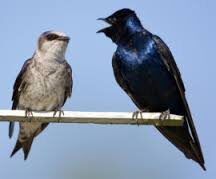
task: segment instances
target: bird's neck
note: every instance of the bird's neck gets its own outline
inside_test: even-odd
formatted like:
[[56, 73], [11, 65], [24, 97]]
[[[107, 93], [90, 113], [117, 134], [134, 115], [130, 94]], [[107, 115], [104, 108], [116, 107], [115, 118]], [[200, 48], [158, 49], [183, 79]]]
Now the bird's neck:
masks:
[[36, 51], [34, 55], [34, 56], [37, 60], [38, 61], [44, 62], [45, 61], [49, 63], [49, 62], [51, 63], [55, 63], [55, 62], [59, 63], [60, 61], [60, 63], [64, 61], [65, 60], [65, 56], [64, 53], [60, 53], [50, 52], [46, 53], [38, 51]]
[[125, 28], [127, 35], [131, 35], [138, 32], [142, 31], [144, 29], [141, 24], [139, 20], [136, 16], [131, 16], [126, 20], [125, 24]]
[[124, 27], [119, 38], [119, 41], [116, 43], [121, 44], [128, 43], [132, 37], [134, 35], [140, 32], [146, 31], [145, 30], [141, 24], [141, 23], [137, 17], [135, 16], [131, 16], [129, 17], [128, 17], [124, 24]]

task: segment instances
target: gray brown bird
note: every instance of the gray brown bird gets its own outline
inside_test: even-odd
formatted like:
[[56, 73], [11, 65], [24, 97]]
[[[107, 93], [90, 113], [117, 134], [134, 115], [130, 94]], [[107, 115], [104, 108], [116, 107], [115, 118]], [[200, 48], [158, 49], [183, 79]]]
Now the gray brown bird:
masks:
[[[16, 79], [13, 89], [13, 93], [12, 100], [13, 102], [12, 109], [26, 110], [26, 114], [32, 111], [59, 111], [61, 114], [61, 109], [65, 102], [67, 98], [71, 96], [73, 83], [72, 78], [72, 70], [70, 66], [65, 59], [65, 54], [70, 38], [61, 32], [48, 31], [41, 34], [38, 41], [37, 48], [32, 58], [28, 59], [24, 64], [21, 70]], [[11, 157], [20, 149], [22, 148], [24, 153], [24, 159], [26, 160], [28, 156], [33, 141], [35, 137], [47, 127], [48, 123], [35, 122], [33, 123], [29, 122], [27, 117], [26, 122], [19, 122], [20, 129], [17, 141], [13, 151], [12, 152]], [[9, 136], [11, 137], [13, 133], [14, 125], [12, 121], [9, 126]]]

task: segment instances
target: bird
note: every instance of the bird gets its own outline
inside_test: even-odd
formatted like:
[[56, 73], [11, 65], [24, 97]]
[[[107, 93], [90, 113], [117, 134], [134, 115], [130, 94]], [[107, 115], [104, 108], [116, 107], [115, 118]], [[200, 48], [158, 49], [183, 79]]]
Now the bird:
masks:
[[[26, 122], [19, 122], [19, 132], [16, 144], [11, 154], [11, 158], [18, 150], [22, 149], [24, 154], [24, 160], [26, 160], [30, 151], [34, 138], [42, 132], [48, 125], [48, 123], [36, 122], [30, 122], [28, 118], [32, 113], [32, 111], [54, 111], [54, 116], [58, 111], [60, 116], [62, 112], [62, 108], [68, 98], [71, 96], [72, 92], [73, 81], [72, 76], [72, 69], [68, 62], [65, 59], [65, 55], [66, 51], [70, 38], [66, 34], [62, 32], [52, 31], [46, 31], [41, 34], [38, 40], [36, 49], [33, 55], [30, 59], [26, 60], [23, 66], [16, 79], [13, 87], [12, 104], [12, 110], [26, 110]], [[9, 127], [9, 137], [12, 137], [14, 129], [14, 122], [10, 122]]]
[[169, 48], [163, 40], [158, 36], [152, 33], [142, 26], [141, 22], [137, 16], [135, 11], [127, 8], [118, 10], [106, 18], [98, 18], [110, 25], [98, 31], [97, 33], [103, 33], [117, 45], [117, 48], [112, 57], [112, 65], [115, 78], [117, 82], [138, 108], [140, 112], [161, 112], [160, 120], [162, 120], [168, 117], [170, 113], [178, 115], [183, 115], [185, 118], [183, 126], [175, 127], [156, 126], [159, 132], [181, 151], [187, 158], [195, 161], [206, 171], [204, 159], [198, 136], [189, 107], [185, 94], [185, 87], [179, 70], [172, 54]]

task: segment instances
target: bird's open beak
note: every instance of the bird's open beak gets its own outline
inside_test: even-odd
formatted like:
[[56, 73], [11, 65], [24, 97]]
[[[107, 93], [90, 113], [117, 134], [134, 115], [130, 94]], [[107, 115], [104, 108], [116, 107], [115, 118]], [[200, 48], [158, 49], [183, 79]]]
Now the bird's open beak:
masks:
[[[100, 20], [105, 22], [111, 25], [112, 25], [112, 23], [109, 18], [99, 18], [96, 20]], [[103, 32], [103, 33], [109, 28], [110, 28], [110, 26], [102, 29], [96, 32], [99, 33]]]
[[71, 37], [65, 36], [61, 36], [57, 38], [59, 39], [57, 40], [66, 41], [64, 42], [69, 42], [70, 38]]

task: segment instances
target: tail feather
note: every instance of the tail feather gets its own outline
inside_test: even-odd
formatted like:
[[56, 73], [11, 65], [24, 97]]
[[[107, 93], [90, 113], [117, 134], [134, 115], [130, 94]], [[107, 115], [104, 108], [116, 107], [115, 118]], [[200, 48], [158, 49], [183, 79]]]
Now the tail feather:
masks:
[[196, 157], [197, 158], [192, 160], [195, 160], [197, 163], [198, 161], [198, 163], [205, 172], [206, 170], [206, 168], [204, 164], [205, 163], [202, 154], [201, 156], [202, 152], [201, 154], [199, 150], [197, 150], [196, 142], [195, 144], [193, 141], [190, 142], [191, 146], [192, 150], [193, 150]]
[[24, 160], [26, 160], [29, 154], [34, 138], [40, 133], [47, 127], [48, 123], [43, 123], [37, 122], [32, 123], [28, 122], [21, 122], [20, 125], [20, 129], [18, 138], [15, 146], [11, 154], [11, 157], [18, 151], [22, 148], [24, 153]]
[[185, 154], [186, 157], [193, 160], [199, 164], [205, 171], [206, 169], [204, 165], [204, 161], [202, 153], [201, 154], [199, 148], [197, 145], [193, 140], [189, 132], [188, 127], [186, 122], [183, 127], [156, 127], [159, 131], [161, 133], [174, 145], [181, 151]]
[[33, 135], [30, 139], [29, 137], [27, 141], [22, 143], [18, 140], [17, 141], [17, 142], [10, 156], [11, 157], [22, 148], [24, 153], [24, 160], [26, 160], [30, 151], [34, 137]]
[[26, 160], [30, 151], [34, 137], [33, 135], [32, 137], [30, 137], [27, 141], [22, 144], [22, 148], [24, 153], [24, 160]]
[[20, 149], [22, 148], [22, 144], [18, 141], [20, 140], [17, 140], [16, 144], [10, 156], [11, 157]]

